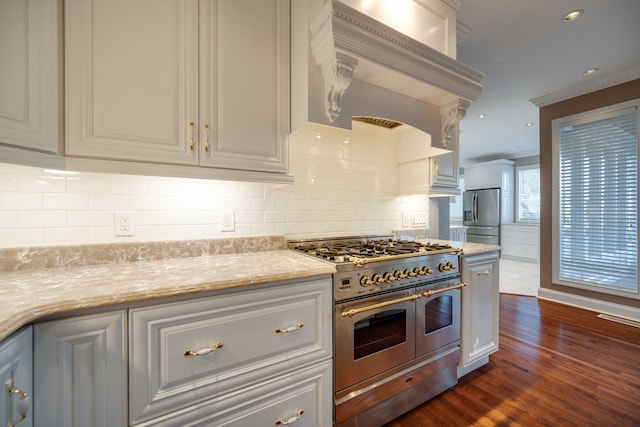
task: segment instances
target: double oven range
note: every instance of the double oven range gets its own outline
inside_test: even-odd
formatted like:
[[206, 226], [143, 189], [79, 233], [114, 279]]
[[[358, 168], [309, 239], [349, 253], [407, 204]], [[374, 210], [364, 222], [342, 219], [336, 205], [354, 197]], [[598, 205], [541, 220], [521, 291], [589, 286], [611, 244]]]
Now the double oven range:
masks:
[[457, 366], [460, 356], [460, 288], [465, 285], [459, 281], [458, 258], [461, 250], [450, 246], [398, 240], [390, 236], [345, 237], [330, 239], [289, 240], [288, 248], [335, 263], [337, 272], [333, 277], [334, 313], [334, 378], [336, 426], [380, 426], [457, 384]]

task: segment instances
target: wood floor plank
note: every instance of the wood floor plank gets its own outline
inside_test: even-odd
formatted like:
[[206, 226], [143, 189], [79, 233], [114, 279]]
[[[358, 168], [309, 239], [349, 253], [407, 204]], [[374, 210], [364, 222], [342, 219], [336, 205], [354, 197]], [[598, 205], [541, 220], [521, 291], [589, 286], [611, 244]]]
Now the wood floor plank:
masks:
[[500, 294], [500, 350], [490, 357], [490, 363], [460, 379], [457, 386], [391, 422], [385, 427], [458, 426], [581, 426], [640, 427], [640, 328], [597, 318], [597, 313], [531, 297]]

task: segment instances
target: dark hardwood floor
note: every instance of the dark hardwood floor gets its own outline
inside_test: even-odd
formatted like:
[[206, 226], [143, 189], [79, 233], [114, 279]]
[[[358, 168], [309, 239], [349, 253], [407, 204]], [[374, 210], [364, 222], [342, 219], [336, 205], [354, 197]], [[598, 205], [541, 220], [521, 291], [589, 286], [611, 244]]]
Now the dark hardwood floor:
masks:
[[491, 356], [489, 364], [461, 378], [457, 386], [391, 422], [385, 427], [457, 426], [640, 426], [640, 328], [597, 318], [597, 313], [530, 297], [500, 294], [500, 350]]

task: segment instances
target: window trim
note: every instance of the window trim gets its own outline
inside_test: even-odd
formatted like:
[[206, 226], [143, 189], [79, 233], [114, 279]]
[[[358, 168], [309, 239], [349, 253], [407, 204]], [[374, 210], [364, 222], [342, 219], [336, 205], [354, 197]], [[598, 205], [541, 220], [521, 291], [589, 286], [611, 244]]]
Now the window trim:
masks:
[[[520, 171], [523, 170], [538, 169], [540, 175], [540, 164], [534, 164], [530, 165], [517, 166], [515, 169], [515, 201], [516, 205], [515, 218], [515, 223], [530, 224], [540, 224], [540, 218], [527, 220], [528, 219], [522, 220], [520, 218], [520, 209], [521, 211], [520, 202]], [[541, 211], [541, 205], [539, 210]], [[539, 215], [541, 215], [540, 211]]]
[[[552, 224], [552, 273], [551, 278], [552, 284], [572, 287], [617, 296], [636, 299], [640, 299], [640, 283], [638, 283], [635, 292], [626, 290], [619, 290], [596, 284], [592, 284], [563, 280], [559, 279], [560, 265], [560, 212], [559, 189], [559, 129], [568, 122], [586, 122], [596, 116], [600, 119], [615, 115], [619, 110], [635, 108], [637, 112], [637, 126], [638, 132], [636, 144], [636, 150], [638, 150], [638, 158], [640, 163], [640, 99], [620, 103], [552, 120], [552, 171], [552, 201], [551, 220]], [[636, 252], [638, 266], [640, 264], [640, 251], [637, 247]], [[640, 186], [637, 180], [638, 196], [640, 200]], [[603, 265], [595, 268], [608, 268], [611, 266]], [[640, 282], [640, 272], [637, 279]]]

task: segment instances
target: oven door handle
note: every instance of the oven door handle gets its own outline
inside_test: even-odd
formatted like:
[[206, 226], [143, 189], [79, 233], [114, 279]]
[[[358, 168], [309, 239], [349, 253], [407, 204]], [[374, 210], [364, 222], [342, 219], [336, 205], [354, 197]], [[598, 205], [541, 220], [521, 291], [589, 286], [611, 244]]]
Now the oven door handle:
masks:
[[414, 301], [421, 297], [421, 294], [412, 294], [412, 295], [392, 300], [390, 300], [358, 308], [348, 310], [341, 313], [342, 317], [352, 317], [360, 313], [361, 313], [392, 305], [404, 302], [410, 301]]
[[442, 288], [430, 290], [425, 291], [420, 294], [418, 294], [422, 297], [431, 297], [431, 296], [439, 293], [457, 289], [461, 288], [466, 286], [466, 283], [462, 282], [458, 283], [458, 284]]

